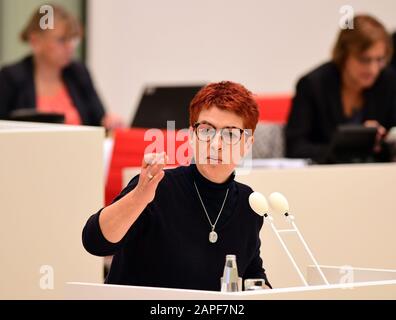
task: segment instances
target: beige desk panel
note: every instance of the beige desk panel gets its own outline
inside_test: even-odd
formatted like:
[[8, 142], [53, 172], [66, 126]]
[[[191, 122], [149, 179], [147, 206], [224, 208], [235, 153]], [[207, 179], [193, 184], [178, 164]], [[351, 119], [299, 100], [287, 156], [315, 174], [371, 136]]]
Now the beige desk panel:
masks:
[[[64, 282], [76, 280], [98, 282], [102, 282], [103, 264], [102, 259], [91, 256], [84, 251], [81, 242], [81, 230], [88, 216], [103, 204], [103, 168], [102, 160], [103, 130], [96, 128], [91, 128], [56, 126], [42, 126], [35, 123], [30, 131], [28, 124], [16, 124], [10, 131], [3, 127], [9, 123], [0, 121], [0, 214], [1, 218], [0, 229], [0, 299], [48, 299], [63, 298]], [[47, 265], [53, 270], [54, 289], [40, 289], [40, 281], [51, 275], [45, 267], [40, 274], [40, 268]]]

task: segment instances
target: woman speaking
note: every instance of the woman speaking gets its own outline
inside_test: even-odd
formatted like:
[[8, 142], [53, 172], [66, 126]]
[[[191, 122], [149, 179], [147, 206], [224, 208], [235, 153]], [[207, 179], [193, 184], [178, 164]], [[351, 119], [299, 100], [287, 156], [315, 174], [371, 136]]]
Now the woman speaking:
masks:
[[195, 163], [163, 171], [166, 160], [165, 154], [158, 154], [144, 158], [140, 174], [131, 180], [114, 202], [89, 218], [83, 231], [83, 244], [87, 251], [98, 256], [114, 255], [111, 267], [105, 282], [111, 284], [117, 284], [211, 290], [220, 290], [220, 279], [222, 275], [226, 255], [233, 254], [237, 257], [239, 276], [243, 278], [264, 278], [269, 286], [260, 255], [261, 244], [259, 234], [264, 220], [249, 207], [248, 198], [252, 191], [251, 188], [235, 181], [234, 168], [247, 153], [253, 144], [253, 133], [258, 120], [258, 107], [250, 92], [240, 85], [232, 82], [211, 83], [199, 91], [190, 104], [190, 137]]

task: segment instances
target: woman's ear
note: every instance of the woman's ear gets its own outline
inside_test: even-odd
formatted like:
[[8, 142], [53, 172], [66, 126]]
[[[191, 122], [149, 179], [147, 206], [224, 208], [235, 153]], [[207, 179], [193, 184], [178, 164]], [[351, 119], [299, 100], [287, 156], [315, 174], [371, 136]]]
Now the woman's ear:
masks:
[[29, 36], [28, 42], [34, 53], [38, 52], [40, 47], [40, 35], [36, 32], [32, 32]]

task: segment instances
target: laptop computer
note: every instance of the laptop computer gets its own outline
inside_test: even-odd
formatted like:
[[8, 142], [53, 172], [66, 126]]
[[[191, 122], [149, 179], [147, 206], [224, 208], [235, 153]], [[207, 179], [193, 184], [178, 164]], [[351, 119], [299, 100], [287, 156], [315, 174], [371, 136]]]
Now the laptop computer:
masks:
[[362, 125], [340, 125], [337, 129], [332, 138], [330, 145], [329, 151], [325, 160], [325, 163], [349, 163], [374, 162], [374, 156], [373, 152], [376, 139], [377, 129], [373, 127], [366, 127]]
[[14, 121], [22, 121], [33, 122], [50, 123], [63, 124], [65, 119], [64, 114], [45, 112], [40, 112], [33, 108], [25, 108], [23, 109], [18, 109], [12, 112], [7, 118], [7, 120]]
[[163, 129], [167, 128], [167, 121], [175, 121], [175, 129], [183, 129], [189, 127], [189, 106], [191, 101], [199, 90], [205, 85], [203, 84], [196, 85], [176, 86], [146, 86], [144, 89], [136, 111], [135, 116], [131, 123], [131, 127], [152, 128], [158, 128]]

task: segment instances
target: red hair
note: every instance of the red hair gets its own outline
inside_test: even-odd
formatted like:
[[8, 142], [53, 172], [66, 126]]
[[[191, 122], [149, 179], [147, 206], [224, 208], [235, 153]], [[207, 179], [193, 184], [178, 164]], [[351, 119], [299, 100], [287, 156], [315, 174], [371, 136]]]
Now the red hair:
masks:
[[201, 89], [195, 96], [191, 102], [189, 107], [190, 117], [190, 125], [192, 126], [197, 122], [200, 112], [205, 109], [209, 109], [214, 106], [220, 109], [232, 112], [243, 118], [244, 129], [250, 129], [254, 132], [258, 121], [259, 115], [258, 106], [250, 91], [240, 84], [227, 81], [223, 81], [221, 82], [209, 84]]

